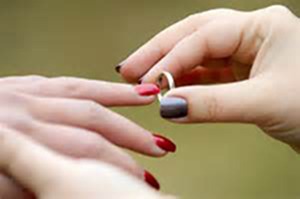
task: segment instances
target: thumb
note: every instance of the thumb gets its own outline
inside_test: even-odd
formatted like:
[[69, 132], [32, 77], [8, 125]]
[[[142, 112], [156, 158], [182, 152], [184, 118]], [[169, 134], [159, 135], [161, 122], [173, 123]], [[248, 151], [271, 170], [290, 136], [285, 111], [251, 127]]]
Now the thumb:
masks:
[[160, 102], [160, 113], [162, 117], [177, 122], [231, 122], [254, 123], [264, 114], [265, 110], [264, 102], [265, 94], [262, 90], [259, 81], [248, 80], [242, 82], [219, 85], [201, 86], [189, 86], [170, 90]]

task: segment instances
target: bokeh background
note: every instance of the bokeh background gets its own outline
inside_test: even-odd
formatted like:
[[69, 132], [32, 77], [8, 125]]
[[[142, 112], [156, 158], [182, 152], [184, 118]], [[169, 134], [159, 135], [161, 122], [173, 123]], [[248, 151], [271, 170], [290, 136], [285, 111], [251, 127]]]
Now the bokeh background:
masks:
[[[190, 14], [218, 7], [226, 7], [245, 10], [251, 10], [261, 8], [273, 4], [285, 4], [296, 13], [300, 14], [300, 0], [294, 0], [188, 0], [85, 0], [0, 0], [0, 76], [37, 74], [49, 76], [60, 76], [64, 75], [115, 81], [123, 81], [114, 71], [114, 66], [159, 31]], [[136, 159], [147, 169], [156, 175], [162, 184], [163, 191], [180, 196], [181, 198], [198, 199], [290, 199], [300, 198], [300, 157], [288, 147], [266, 136], [256, 126], [236, 124], [217, 124], [181, 125], [171, 124], [159, 118], [157, 103], [150, 106], [135, 108], [120, 108], [114, 109], [154, 132], [159, 132], [173, 139], [178, 144], [178, 150], [176, 154], [171, 154], [164, 158], [156, 159], [135, 155]]]

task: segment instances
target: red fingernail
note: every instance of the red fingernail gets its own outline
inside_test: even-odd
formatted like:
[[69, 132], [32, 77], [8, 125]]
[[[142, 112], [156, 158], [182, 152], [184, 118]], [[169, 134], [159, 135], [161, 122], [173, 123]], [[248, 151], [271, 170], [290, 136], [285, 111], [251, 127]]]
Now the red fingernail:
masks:
[[142, 84], [135, 86], [135, 89], [139, 95], [144, 96], [149, 96], [158, 94], [160, 91], [160, 89], [154, 84], [150, 84], [146, 83], [148, 84]]
[[152, 187], [158, 190], [160, 189], [160, 185], [156, 179], [152, 174], [147, 171], [145, 171], [144, 174], [144, 178], [145, 182], [146, 182]]
[[158, 146], [162, 149], [168, 152], [175, 152], [176, 150], [176, 145], [169, 139], [165, 137], [160, 135], [154, 134], [154, 138], [157, 146]]

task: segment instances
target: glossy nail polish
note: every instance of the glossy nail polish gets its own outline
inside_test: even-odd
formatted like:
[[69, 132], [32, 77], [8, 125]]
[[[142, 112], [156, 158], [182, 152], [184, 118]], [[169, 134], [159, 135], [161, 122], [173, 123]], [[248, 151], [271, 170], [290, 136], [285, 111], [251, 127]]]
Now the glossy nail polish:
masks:
[[160, 91], [160, 89], [154, 84], [142, 84], [135, 86], [135, 89], [138, 94], [142, 96], [149, 96], [158, 94]]
[[145, 182], [146, 182], [152, 187], [155, 189], [159, 190], [160, 189], [160, 185], [156, 179], [152, 174], [147, 171], [145, 171], [144, 174], [144, 178]]
[[176, 97], [164, 97], [160, 102], [160, 113], [161, 117], [168, 119], [172, 119], [181, 118], [187, 116], [188, 112], [188, 106], [186, 100]]
[[161, 135], [155, 134], [154, 133], [154, 138], [156, 145], [162, 149], [167, 152], [175, 152], [176, 150], [176, 145], [169, 139]]

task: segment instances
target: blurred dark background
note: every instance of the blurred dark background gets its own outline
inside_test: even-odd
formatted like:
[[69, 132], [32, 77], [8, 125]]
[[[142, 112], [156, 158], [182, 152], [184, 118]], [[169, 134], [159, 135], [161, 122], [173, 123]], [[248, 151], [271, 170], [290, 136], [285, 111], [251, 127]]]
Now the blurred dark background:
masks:
[[[84, 1], [74, 0], [0, 0], [0, 72], [1, 76], [37, 74], [49, 76], [60, 76], [65, 75], [113, 81], [122, 81], [114, 70], [114, 66], [141, 45], [162, 29], [191, 14], [213, 8], [224, 7], [246, 10], [252, 10], [275, 4], [284, 4], [300, 16], [300, 0], [208, 0], [204, 1], [198, 0], [104, 0], [88, 0]], [[157, 103], [147, 107], [114, 109], [154, 132], [159, 132], [173, 139], [178, 144], [178, 152], [161, 159], [156, 159], [135, 155], [144, 167], [156, 175], [163, 187], [163, 191], [191, 199], [292, 199], [300, 197], [300, 157], [288, 147], [266, 136], [256, 126], [235, 124], [204, 124], [187, 126], [170, 124], [159, 118]]]

